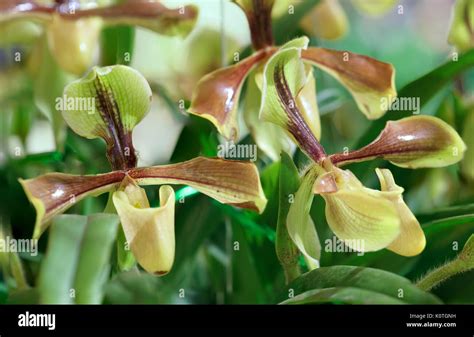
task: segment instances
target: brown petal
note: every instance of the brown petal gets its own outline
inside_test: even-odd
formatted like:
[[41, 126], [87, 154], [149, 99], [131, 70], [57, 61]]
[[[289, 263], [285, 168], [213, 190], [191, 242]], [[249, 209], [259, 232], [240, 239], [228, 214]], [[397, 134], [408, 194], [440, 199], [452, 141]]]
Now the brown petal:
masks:
[[19, 180], [28, 198], [36, 209], [37, 215], [33, 237], [38, 238], [47, 227], [54, 216], [63, 212], [73, 205], [87, 196], [95, 196], [110, 190], [116, 185], [125, 177], [125, 173], [120, 171], [116, 171], [104, 174], [84, 176], [59, 173], [51, 173], [36, 178], [24, 180]]
[[255, 165], [249, 162], [200, 157], [184, 162], [175, 164], [132, 169], [128, 172], [129, 176], [135, 180], [140, 185], [181, 184], [188, 185], [213, 198], [222, 203], [229, 204], [239, 207], [251, 209], [262, 212], [266, 204], [266, 199], [261, 186], [258, 171]]
[[253, 69], [255, 65], [263, 60], [267, 56], [267, 52], [260, 51], [234, 65], [215, 71], [205, 76], [199, 81], [193, 94], [191, 106], [189, 112], [207, 119], [213, 123], [221, 134], [228, 139], [238, 139], [237, 109], [239, 98], [243, 83], [249, 72]]
[[65, 6], [65, 10], [60, 9], [61, 15], [67, 19], [77, 19], [96, 16], [103, 18], [106, 23], [117, 25], [124, 24], [141, 26], [159, 33], [163, 33], [173, 35], [187, 35], [194, 25], [198, 12], [196, 6], [184, 6], [174, 9], [170, 9], [158, 2], [143, 0], [129, 0], [122, 3], [114, 5], [81, 10], [77, 10], [73, 13], [69, 12]]
[[[302, 58], [312, 63], [316, 66], [327, 72], [334, 77], [351, 92], [360, 110], [370, 119], [376, 119], [383, 115], [397, 95], [394, 84], [395, 71], [391, 64], [385, 63], [366, 56], [344, 51], [339, 51], [322, 48], [312, 47], [302, 51]], [[385, 101], [386, 104], [381, 104]]]
[[39, 4], [35, 1], [21, 0], [2, 0], [0, 3], [0, 21], [22, 18], [27, 18], [43, 20], [47, 20], [54, 11], [53, 7], [44, 6]]
[[461, 160], [466, 147], [461, 138], [453, 128], [440, 119], [430, 116], [413, 116], [394, 121], [387, 122], [386, 126], [376, 140], [361, 149], [345, 154], [337, 154], [330, 156], [332, 162], [340, 166], [348, 163], [369, 160], [380, 157], [390, 161], [396, 165], [402, 167], [412, 168], [425, 167], [441, 167], [453, 164]]

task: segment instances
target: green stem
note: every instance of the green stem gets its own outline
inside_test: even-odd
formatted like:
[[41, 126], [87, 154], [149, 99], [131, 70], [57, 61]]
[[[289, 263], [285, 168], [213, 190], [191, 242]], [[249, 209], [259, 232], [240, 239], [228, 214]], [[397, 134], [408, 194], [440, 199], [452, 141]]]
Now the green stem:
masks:
[[428, 291], [432, 289], [441, 283], [445, 281], [451, 277], [464, 272], [474, 269], [474, 235], [471, 235], [460, 254], [452, 261], [430, 272], [417, 282], [417, 286], [423, 290]]
[[11, 271], [14, 278], [16, 282], [17, 289], [20, 290], [29, 288], [28, 281], [27, 283], [26, 278], [21, 260], [18, 255], [19, 254], [13, 253], [11, 253], [10, 260]]
[[423, 290], [429, 291], [451, 277], [463, 271], [459, 264], [457, 259], [456, 259], [430, 272], [426, 275], [419, 281], [418, 280], [417, 286]]

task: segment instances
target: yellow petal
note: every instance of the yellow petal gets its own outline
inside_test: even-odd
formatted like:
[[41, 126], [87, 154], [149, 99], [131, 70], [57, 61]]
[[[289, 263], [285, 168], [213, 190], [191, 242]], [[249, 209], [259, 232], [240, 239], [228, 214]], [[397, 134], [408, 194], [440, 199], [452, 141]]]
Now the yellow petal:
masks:
[[[385, 63], [369, 57], [345, 51], [339, 51], [322, 48], [312, 47], [302, 51], [301, 57], [306, 61], [311, 63], [325, 71], [332, 76], [348, 89], [353, 96], [360, 110], [370, 119], [376, 119], [382, 116], [390, 106], [397, 96], [394, 80], [395, 76], [395, 70], [391, 64]], [[388, 104], [381, 104], [385, 102]]]
[[320, 252], [321, 248], [318, 236], [313, 222], [310, 216], [310, 210], [314, 196], [312, 190], [319, 168], [315, 167], [307, 172], [302, 181], [300, 187], [294, 197], [294, 201], [290, 207], [287, 218], [287, 225], [288, 233], [290, 237], [304, 257], [310, 270], [319, 267]]
[[[326, 202], [325, 210], [327, 222], [332, 230], [346, 245], [354, 250], [367, 252], [380, 250], [391, 244], [400, 233], [400, 220], [396, 209], [392, 202], [383, 197], [383, 192], [374, 190], [364, 187], [356, 177], [349, 171], [333, 168], [333, 172], [328, 172], [318, 177], [314, 186], [314, 191], [322, 196]], [[333, 186], [337, 185], [337, 191], [331, 192], [333, 188], [328, 189], [327, 186]]]
[[412, 256], [420, 254], [423, 250], [426, 244], [426, 241], [424, 233], [418, 221], [411, 211], [405, 203], [402, 196], [403, 188], [397, 185], [394, 180], [391, 172], [387, 169], [378, 169], [377, 167], [376, 172], [381, 184], [381, 191], [394, 192], [390, 194], [386, 193], [384, 194], [385, 198], [393, 203], [397, 210], [400, 221], [400, 235], [386, 248], [400, 255], [407, 256]]
[[162, 186], [159, 191], [160, 199], [160, 207], [154, 208], [150, 208], [144, 189], [130, 182], [122, 191], [118, 191], [113, 194], [113, 201], [118, 214], [121, 220], [127, 242], [138, 263], [148, 272], [157, 275], [164, 275], [170, 271], [174, 262], [175, 248], [174, 217], [175, 207], [175, 194], [173, 189], [169, 186]]

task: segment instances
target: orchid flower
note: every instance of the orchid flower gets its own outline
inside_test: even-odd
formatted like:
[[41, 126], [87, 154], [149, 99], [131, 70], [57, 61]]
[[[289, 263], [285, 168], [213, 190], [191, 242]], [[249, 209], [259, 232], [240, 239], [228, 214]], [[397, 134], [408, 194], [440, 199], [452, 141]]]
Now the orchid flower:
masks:
[[[250, 77], [248, 81], [246, 103], [244, 110], [244, 119], [257, 145], [273, 160], [278, 160], [281, 149], [289, 149], [291, 140], [279, 129], [273, 125], [258, 120], [258, 111], [261, 93], [260, 89], [263, 67], [267, 61], [278, 49], [273, 43], [271, 20], [271, 13], [274, 0], [235, 0], [234, 2], [242, 8], [247, 17], [251, 34], [254, 53], [233, 65], [215, 71], [203, 77], [198, 83], [193, 95], [189, 112], [207, 119], [214, 124], [225, 138], [235, 140], [239, 137], [238, 114], [238, 104], [241, 91], [246, 78]], [[369, 57], [348, 52], [315, 47], [304, 48], [301, 57], [305, 64], [305, 71], [308, 79], [304, 87], [296, 98], [296, 103], [301, 114], [306, 119], [316, 138], [321, 135], [319, 115], [315, 94], [316, 85], [312, 72], [313, 65], [330, 74], [349, 90], [361, 111], [370, 119], [376, 119], [383, 115], [387, 109], [380, 106], [380, 99], [385, 98], [388, 107], [396, 97], [394, 85], [394, 70], [392, 65], [378, 61]]]
[[[160, 275], [167, 273], [172, 267], [175, 252], [174, 219], [175, 192], [168, 184], [182, 184], [190, 186], [222, 203], [262, 212], [266, 203], [256, 166], [249, 162], [237, 161], [199, 157], [185, 162], [167, 165], [136, 168], [137, 159], [132, 141], [132, 130], [144, 117], [150, 108], [152, 93], [148, 83], [141, 74], [129, 67], [119, 65], [100, 68], [95, 67], [83, 78], [69, 84], [64, 90], [64, 96], [70, 104], [64, 105], [62, 113], [67, 124], [79, 135], [89, 139], [102, 138], [107, 146], [107, 156], [113, 171], [96, 175], [75, 175], [60, 173], [50, 173], [34, 178], [20, 181], [28, 198], [35, 208], [37, 216], [33, 238], [38, 238], [46, 229], [53, 218], [84, 198], [110, 192], [113, 204], [120, 218], [127, 242], [138, 263], [148, 272]], [[144, 189], [139, 185], [164, 185], [159, 188], [160, 207], [151, 208]], [[95, 103], [92, 110], [84, 110], [82, 106], [72, 104], [81, 100], [91, 100]]]
[[299, 38], [288, 43], [272, 56], [265, 66], [262, 87], [262, 98], [259, 118], [277, 125], [288, 133], [312, 161], [303, 178], [299, 189], [289, 210], [286, 224], [289, 235], [296, 246], [306, 259], [310, 268], [318, 267], [319, 260], [319, 243], [309, 213], [314, 195], [319, 195], [325, 199], [325, 215], [330, 228], [346, 245], [354, 250], [366, 252], [375, 251], [385, 248], [404, 256], [413, 256], [418, 254], [425, 248], [425, 237], [418, 221], [403, 200], [403, 188], [397, 185], [389, 169], [375, 169], [382, 189], [378, 190], [365, 187], [352, 172], [341, 167], [349, 163], [382, 158], [397, 166], [405, 168], [441, 167], [460, 162], [466, 147], [459, 135], [451, 126], [436, 117], [419, 115], [388, 122], [377, 138], [363, 148], [345, 153], [327, 155], [295, 101], [309, 79], [301, 55], [306, 52], [307, 38]]
[[92, 66], [100, 31], [105, 26], [129, 24], [142, 27], [161, 34], [186, 36], [193, 28], [197, 15], [197, 10], [195, 6], [185, 6], [175, 9], [169, 9], [157, 1], [139, 0], [127, 0], [123, 2], [106, 6], [99, 6], [89, 1], [67, 0], [49, 0], [40, 2], [32, 0], [3, 0], [0, 4], [0, 24], [4, 34], [20, 38], [17, 33], [19, 26], [26, 21], [37, 23], [43, 27], [47, 37], [49, 49], [57, 62], [64, 70], [77, 75], [81, 75]]

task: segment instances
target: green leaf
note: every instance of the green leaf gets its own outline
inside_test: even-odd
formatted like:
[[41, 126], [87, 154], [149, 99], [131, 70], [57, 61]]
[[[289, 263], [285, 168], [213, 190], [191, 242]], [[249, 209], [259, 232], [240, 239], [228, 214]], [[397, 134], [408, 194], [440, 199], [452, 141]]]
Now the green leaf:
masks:
[[429, 234], [439, 233], [440, 231], [447, 230], [451, 230], [455, 227], [460, 226], [471, 223], [474, 223], [474, 214], [466, 214], [464, 215], [460, 215], [446, 218], [432, 221], [423, 225], [423, 228], [426, 233]]
[[172, 271], [161, 278], [166, 282], [175, 285], [183, 284], [190, 276], [189, 270], [195, 262], [197, 251], [206, 240], [218, 227], [222, 222], [222, 214], [217, 207], [210, 205], [210, 200], [205, 196], [199, 195], [189, 200], [185, 198], [183, 203], [179, 202], [176, 203], [175, 221], [176, 227], [176, 252], [174, 265]]
[[102, 58], [101, 63], [105, 66], [118, 64], [129, 65], [132, 59], [135, 37], [135, 28], [130, 26], [118, 26], [114, 27], [107, 27], [103, 29], [101, 33], [102, 53]]
[[440, 220], [445, 218], [457, 216], [462, 215], [474, 214], [474, 202], [469, 204], [459, 205], [438, 209], [432, 212], [428, 213], [416, 214], [417, 219], [422, 223], [426, 223], [430, 221]]
[[119, 221], [116, 216], [103, 214], [98, 214], [89, 216], [86, 230], [81, 240], [81, 247], [80, 258], [76, 270], [75, 278], [76, 302], [81, 304], [94, 303], [98, 304], [101, 303], [103, 294], [103, 287], [108, 278], [110, 267], [109, 263], [111, 251], [116, 235]]
[[102, 299], [102, 288], [109, 269], [109, 259], [119, 222], [117, 215], [107, 214], [97, 214], [88, 217], [76, 215], [60, 215], [54, 219], [51, 229], [48, 248], [41, 267], [38, 283], [41, 303], [49, 304], [58, 303], [100, 303]]
[[379, 293], [363, 289], [351, 287], [335, 287], [331, 288], [317, 289], [310, 290], [283, 302], [280, 304], [310, 304], [323, 303], [346, 304], [404, 304], [404, 302], [398, 299]]
[[[242, 226], [235, 223], [226, 230], [231, 230], [232, 235], [229, 249], [226, 249], [229, 255], [232, 272], [232, 288], [228, 295], [228, 299], [226, 303], [233, 304], [262, 304], [267, 302], [268, 291], [266, 291], [262, 277], [262, 271], [258, 267], [257, 261], [258, 257], [254, 252], [247, 236]], [[234, 249], [235, 241], [239, 243], [238, 250]], [[251, 287], [247, 286], [251, 283]], [[245, 273], [240, 271], [245, 270]]]
[[[440, 304], [440, 300], [433, 295], [423, 291], [414, 285], [407, 279], [398, 275], [385, 271], [376, 269], [348, 266], [335, 266], [331, 267], [323, 267], [304, 274], [289, 285], [285, 294], [283, 294], [287, 299], [291, 289], [295, 296], [314, 289], [335, 288], [343, 288], [347, 287], [360, 289], [385, 295], [391, 298], [392, 301], [397, 300], [407, 303], [414, 304]], [[381, 304], [386, 302], [376, 302]]]

